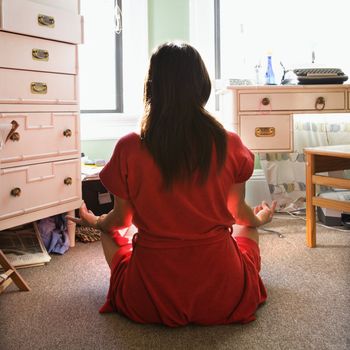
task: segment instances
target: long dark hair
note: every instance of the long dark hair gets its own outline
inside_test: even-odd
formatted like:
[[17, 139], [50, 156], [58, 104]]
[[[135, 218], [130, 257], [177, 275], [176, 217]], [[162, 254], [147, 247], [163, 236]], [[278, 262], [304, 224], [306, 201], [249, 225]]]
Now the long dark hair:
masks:
[[216, 159], [220, 170], [225, 161], [227, 144], [226, 132], [222, 125], [204, 109], [211, 92], [211, 82], [206, 68], [198, 51], [188, 44], [171, 42], [160, 45], [151, 56], [149, 68], [144, 87], [144, 100], [145, 112], [141, 124], [141, 138], [161, 170], [165, 186], [169, 188], [174, 182], [191, 180], [193, 174], [198, 171], [200, 183], [204, 183], [208, 176], [214, 146], [216, 151]]

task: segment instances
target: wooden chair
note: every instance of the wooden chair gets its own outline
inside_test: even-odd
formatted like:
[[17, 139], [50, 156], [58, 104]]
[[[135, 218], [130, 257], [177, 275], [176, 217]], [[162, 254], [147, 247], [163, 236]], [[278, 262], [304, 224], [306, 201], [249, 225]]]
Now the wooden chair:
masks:
[[15, 283], [20, 290], [26, 291], [30, 291], [30, 288], [25, 281], [20, 275], [17, 271], [15, 267], [10, 263], [0, 248], [0, 265], [5, 271], [1, 273], [0, 271], [0, 293], [1, 293], [13, 282]]

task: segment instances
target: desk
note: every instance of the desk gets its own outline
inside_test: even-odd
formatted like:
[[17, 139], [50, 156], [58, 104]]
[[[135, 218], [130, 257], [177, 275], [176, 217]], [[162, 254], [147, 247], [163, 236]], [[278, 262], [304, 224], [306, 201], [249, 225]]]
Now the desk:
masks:
[[324, 185], [332, 187], [350, 189], [350, 179], [338, 178], [320, 175], [316, 175], [316, 173], [340, 170], [350, 169], [350, 145], [344, 145], [340, 146], [330, 146], [306, 148], [304, 151], [306, 156], [306, 239], [308, 247], [316, 247], [316, 227], [315, 208], [316, 206], [329, 208], [339, 211], [343, 211], [350, 212], [350, 202], [323, 198], [315, 196], [315, 184]]
[[[333, 85], [319, 85], [233, 86], [228, 87], [229, 94], [226, 94], [224, 107], [231, 120], [225, 124], [240, 135], [244, 143], [254, 152], [294, 152], [293, 119], [294, 114], [350, 113], [350, 84]], [[315, 197], [315, 185], [319, 184], [350, 189], [350, 180], [315, 175], [318, 172], [350, 169], [350, 145], [344, 146], [317, 147], [304, 150], [307, 160], [306, 179], [307, 217], [306, 234], [308, 247], [316, 247], [315, 206], [326, 207], [342, 211], [350, 211], [350, 203], [331, 200], [323, 198]]]
[[226, 94], [225, 101], [225, 107], [229, 109], [229, 118], [232, 118], [227, 126], [232, 129], [240, 135], [244, 143], [254, 152], [291, 152], [294, 150], [293, 129], [293, 114], [300, 114], [345, 113], [350, 113], [350, 84], [333, 85], [302, 85], [240, 86], [232, 86], [228, 87], [229, 94]]

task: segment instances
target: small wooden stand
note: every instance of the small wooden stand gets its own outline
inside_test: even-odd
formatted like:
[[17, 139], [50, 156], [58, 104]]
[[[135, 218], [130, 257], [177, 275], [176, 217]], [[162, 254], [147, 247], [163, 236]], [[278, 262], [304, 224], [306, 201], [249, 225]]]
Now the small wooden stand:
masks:
[[6, 270], [2, 273], [0, 273], [0, 293], [1, 293], [13, 282], [15, 283], [20, 290], [26, 291], [30, 291], [30, 288], [25, 281], [20, 275], [17, 271], [15, 267], [10, 263], [0, 248], [0, 265]]

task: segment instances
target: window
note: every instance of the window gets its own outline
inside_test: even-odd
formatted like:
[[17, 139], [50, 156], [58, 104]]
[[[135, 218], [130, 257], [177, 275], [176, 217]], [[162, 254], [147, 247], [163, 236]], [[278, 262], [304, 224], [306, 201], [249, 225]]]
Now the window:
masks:
[[[81, 120], [81, 134], [82, 140], [115, 140], [136, 128], [143, 111], [143, 88], [144, 78], [147, 71], [149, 57], [148, 46], [148, 0], [118, 0], [118, 4], [122, 11], [122, 37], [115, 34], [114, 11], [114, 0], [80, 0], [81, 8], [85, 24], [85, 43], [79, 47], [80, 87], [82, 116]], [[88, 48], [89, 35], [94, 38], [95, 43]], [[96, 32], [100, 32], [99, 36], [95, 38]]]
[[94, 0], [81, 0], [81, 13], [84, 17], [84, 44], [79, 47], [80, 95], [80, 101], [82, 113], [114, 113], [123, 111], [123, 104], [122, 45], [122, 33], [116, 35], [115, 28], [115, 8], [116, 2], [121, 9], [121, 0], [99, 0], [98, 2]]
[[211, 112], [218, 117], [227, 128], [232, 128], [231, 114], [232, 102], [225, 98], [227, 82], [229, 78], [248, 79], [263, 85], [268, 53], [272, 54], [274, 72], [278, 84], [284, 73], [280, 62], [288, 69], [312, 66], [312, 52], [316, 53], [314, 66], [340, 68], [350, 77], [350, 52], [347, 47], [344, 37], [348, 31], [348, 0], [236, 0], [189, 0], [190, 10], [190, 41], [200, 52], [208, 69], [213, 84], [213, 91], [206, 107]]
[[[275, 73], [278, 83], [283, 71], [280, 61], [288, 69], [316, 66], [341, 68], [345, 73], [350, 73], [350, 55], [343, 38], [348, 29], [348, 0], [284, 0], [267, 0], [263, 1], [253, 0], [236, 1], [226, 0], [216, 0], [219, 4], [220, 35], [220, 61], [221, 79], [232, 78], [259, 80], [263, 85], [268, 53], [272, 55]], [[312, 64], [313, 54], [315, 59]]]

